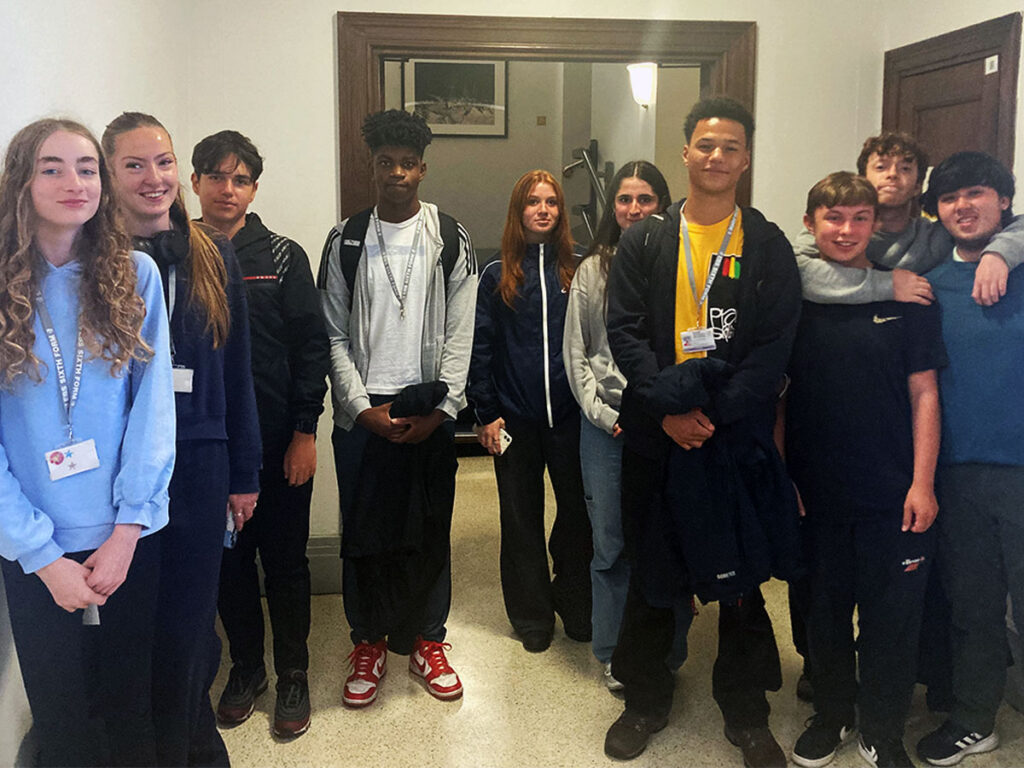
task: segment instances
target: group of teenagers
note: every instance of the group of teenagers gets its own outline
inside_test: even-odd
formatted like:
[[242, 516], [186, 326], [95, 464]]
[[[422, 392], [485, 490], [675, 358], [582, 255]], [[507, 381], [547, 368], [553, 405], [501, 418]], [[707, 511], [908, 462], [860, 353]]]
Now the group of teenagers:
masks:
[[[626, 708], [605, 735], [607, 756], [632, 759], [666, 726], [696, 602], [718, 602], [719, 642], [712, 686], [728, 738], [748, 766], [785, 766], [788, 758], [770, 731], [767, 693], [782, 687], [780, 657], [760, 586], [772, 576], [789, 581], [794, 631], [815, 711], [791, 751], [796, 765], [820, 768], [859, 730], [858, 751], [871, 766], [911, 766], [902, 733], [923, 650], [933, 650], [927, 680], [949, 717], [915, 748], [920, 759], [942, 767], [999, 746], [994, 725], [1008, 666], [1006, 603], [1024, 604], [1024, 411], [1014, 387], [1024, 366], [1024, 228], [1013, 219], [1013, 174], [989, 155], [962, 151], [938, 164], [921, 196], [928, 160], [912, 136], [890, 132], [866, 141], [854, 173], [833, 172], [812, 187], [796, 248], [756, 209], [737, 205], [737, 186], [750, 164], [754, 122], [746, 107], [725, 97], [698, 101], [683, 126], [689, 196], [673, 204], [662, 172], [646, 160], [627, 163], [610, 179], [602, 217], [585, 256], [576, 248], [561, 184], [546, 170], [529, 171], [513, 186], [499, 257], [479, 269], [470, 238], [459, 222], [418, 197], [432, 132], [421, 117], [394, 109], [368, 115], [363, 124], [377, 203], [330, 230], [315, 280], [303, 250], [249, 213], [264, 163], [252, 141], [232, 130], [212, 134], [194, 147], [191, 182], [203, 215], [188, 218], [170, 134], [149, 114], [123, 113], [97, 139], [84, 127], [68, 120], [38, 120], [13, 137], [0, 178], [0, 554], [11, 624], [43, 765], [228, 765], [218, 727], [244, 723], [268, 686], [256, 552], [263, 567], [276, 677], [275, 736], [292, 739], [309, 729], [310, 574], [306, 557], [317, 422], [330, 378], [341, 523], [342, 592], [353, 648], [341, 699], [355, 709], [377, 701], [390, 652], [404, 656], [429, 695], [456, 700], [464, 686], [447, 658], [446, 626], [452, 597], [450, 537], [456, 474], [455, 417], [469, 403], [480, 443], [493, 457], [499, 502], [501, 584], [508, 620], [526, 652], [544, 652], [553, 640], [557, 614], [569, 639], [591, 643], [607, 688], [622, 692]], [[219, 610], [233, 663], [215, 710], [208, 695], [220, 662]], [[545, 471], [558, 506], [549, 540], [544, 536]]]

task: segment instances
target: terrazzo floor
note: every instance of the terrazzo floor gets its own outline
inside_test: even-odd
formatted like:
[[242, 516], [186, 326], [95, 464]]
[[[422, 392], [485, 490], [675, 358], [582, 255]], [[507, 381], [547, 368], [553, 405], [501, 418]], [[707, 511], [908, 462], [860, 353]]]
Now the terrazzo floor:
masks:
[[[407, 657], [391, 654], [377, 702], [362, 711], [345, 708], [340, 699], [351, 645], [339, 595], [314, 596], [310, 643], [312, 724], [308, 733], [291, 742], [276, 741], [270, 733], [274, 702], [273, 687], [258, 699], [256, 713], [243, 725], [222, 732], [234, 767], [260, 766], [445, 767], [613, 766], [617, 763], [603, 755], [604, 732], [622, 711], [622, 701], [608, 692], [600, 679], [601, 668], [586, 645], [569, 640], [558, 625], [551, 649], [538, 655], [525, 652], [507, 624], [499, 583], [497, 494], [490, 458], [460, 458], [452, 540], [453, 602], [448, 628], [449, 659], [464, 683], [465, 695], [455, 702], [436, 701], [407, 669]], [[716, 654], [717, 606], [702, 606], [689, 634], [689, 660], [677, 674], [675, 703], [668, 727], [653, 737], [648, 748], [631, 766], [742, 766], [741, 754], [722, 737], [722, 719], [711, 697], [710, 671]], [[772, 707], [771, 728], [788, 754], [812, 711], [810, 705], [796, 700], [795, 689], [801, 662], [790, 641], [785, 584], [773, 581], [765, 589], [782, 656], [784, 687], [769, 697]], [[1003, 704], [997, 726], [1003, 744], [998, 751], [965, 759], [964, 767], [1024, 766], [1024, 716]], [[928, 712], [919, 688], [906, 729], [908, 746], [942, 720]], [[866, 765], [852, 743], [837, 754], [835, 767]], [[227, 679], [227, 650], [213, 692], [215, 702]], [[554, 509], [549, 491], [548, 509]]]

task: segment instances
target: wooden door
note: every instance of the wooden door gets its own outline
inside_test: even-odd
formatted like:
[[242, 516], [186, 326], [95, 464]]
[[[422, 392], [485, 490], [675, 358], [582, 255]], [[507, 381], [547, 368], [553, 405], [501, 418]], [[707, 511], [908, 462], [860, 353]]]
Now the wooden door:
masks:
[[957, 150], [984, 150], [998, 158], [1009, 167], [1013, 166], [1014, 126], [1021, 23], [1021, 13], [1015, 13], [933, 38], [886, 52], [883, 100], [883, 129], [901, 130], [915, 136], [928, 152], [934, 165]]

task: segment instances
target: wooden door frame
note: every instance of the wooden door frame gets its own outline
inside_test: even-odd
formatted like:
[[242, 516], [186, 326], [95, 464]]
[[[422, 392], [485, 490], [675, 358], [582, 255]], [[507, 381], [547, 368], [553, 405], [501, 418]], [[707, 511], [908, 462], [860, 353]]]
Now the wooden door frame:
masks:
[[[337, 12], [339, 208], [342, 216], [350, 215], [371, 205], [375, 196], [360, 128], [365, 115], [384, 108], [381, 84], [384, 57], [400, 56], [524, 60], [625, 62], [646, 60], [698, 64], [701, 69], [701, 95], [730, 95], [753, 111], [755, 106], [756, 22], [736, 22], [471, 16]], [[750, 204], [751, 174], [746, 173], [736, 193], [740, 204]]]
[[997, 158], [1012, 169], [1014, 160], [1014, 137], [1022, 14], [1018, 12], [973, 25], [920, 42], [887, 51], [884, 59], [882, 130], [895, 130], [898, 124], [899, 84], [902, 78], [995, 54], [1000, 56], [1000, 78], [999, 101], [1001, 105], [997, 129]]

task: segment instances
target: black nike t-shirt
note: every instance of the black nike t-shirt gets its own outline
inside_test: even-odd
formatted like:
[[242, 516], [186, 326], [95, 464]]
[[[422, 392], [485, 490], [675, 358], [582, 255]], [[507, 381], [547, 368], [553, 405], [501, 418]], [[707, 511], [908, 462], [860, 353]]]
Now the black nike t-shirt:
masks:
[[913, 477], [913, 437], [908, 378], [911, 373], [940, 368], [947, 364], [937, 305], [925, 306], [888, 301], [857, 305], [819, 304], [805, 301], [789, 368], [791, 380], [786, 407], [786, 462], [810, 515], [869, 516], [901, 509]]

